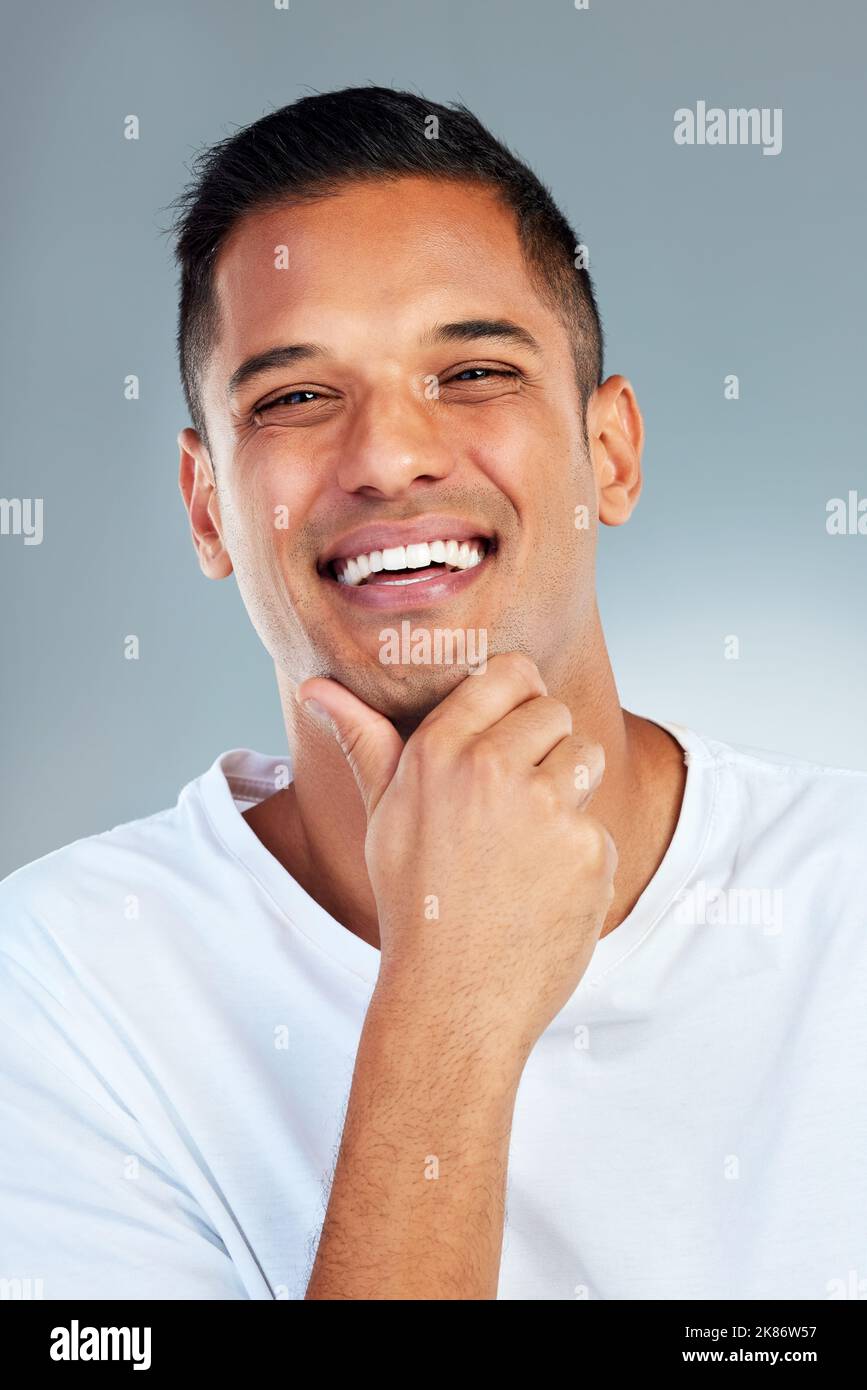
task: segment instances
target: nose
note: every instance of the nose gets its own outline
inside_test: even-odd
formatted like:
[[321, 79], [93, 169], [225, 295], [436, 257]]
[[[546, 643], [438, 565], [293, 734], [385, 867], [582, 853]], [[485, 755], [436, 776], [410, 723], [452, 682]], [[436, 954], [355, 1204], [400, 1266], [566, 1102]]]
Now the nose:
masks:
[[412, 382], [392, 383], [369, 391], [356, 408], [350, 427], [341, 439], [336, 470], [338, 484], [344, 491], [388, 498], [397, 496], [417, 481], [436, 481], [445, 478], [453, 469], [455, 460], [445, 441], [435, 405]]

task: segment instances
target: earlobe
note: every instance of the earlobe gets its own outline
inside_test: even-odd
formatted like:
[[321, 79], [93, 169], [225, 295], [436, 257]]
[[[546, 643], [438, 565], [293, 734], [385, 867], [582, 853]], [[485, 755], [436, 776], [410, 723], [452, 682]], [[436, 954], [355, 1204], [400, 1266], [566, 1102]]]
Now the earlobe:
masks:
[[597, 490], [599, 520], [610, 526], [621, 525], [629, 519], [640, 495], [642, 484], [641, 457], [644, 433], [642, 416], [631, 384], [623, 376], [611, 376], [596, 390], [588, 414], [588, 432]]
[[189, 519], [192, 538], [202, 571], [207, 577], [217, 579], [226, 577], [232, 573], [232, 563], [223, 541], [220, 524], [220, 513], [213, 467], [208, 450], [195, 430], [187, 427], [178, 434], [178, 443], [180, 456], [178, 482]]

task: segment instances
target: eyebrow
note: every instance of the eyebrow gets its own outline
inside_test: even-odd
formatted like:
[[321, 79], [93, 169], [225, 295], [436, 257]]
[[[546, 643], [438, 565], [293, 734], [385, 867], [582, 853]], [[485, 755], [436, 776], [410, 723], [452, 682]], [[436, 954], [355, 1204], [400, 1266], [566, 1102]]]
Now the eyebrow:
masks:
[[242, 386], [251, 380], [270, 371], [294, 365], [299, 362], [309, 360], [327, 355], [327, 351], [323, 346], [313, 343], [301, 343], [290, 345], [273, 347], [247, 358], [232, 374], [228, 382], [227, 393], [230, 397], [236, 394]]
[[[419, 339], [423, 347], [442, 343], [463, 342], [483, 339], [504, 341], [520, 345], [536, 353], [542, 353], [542, 347], [529, 331], [508, 319], [469, 319], [435, 325]], [[231, 397], [250, 381], [268, 372], [329, 355], [328, 350], [317, 343], [300, 343], [271, 347], [246, 359], [230, 376], [226, 393]]]
[[421, 338], [422, 345], [431, 345], [447, 342], [465, 342], [478, 339], [496, 339], [521, 345], [537, 353], [542, 353], [542, 347], [529, 331], [508, 319], [469, 319], [455, 322], [438, 324]]

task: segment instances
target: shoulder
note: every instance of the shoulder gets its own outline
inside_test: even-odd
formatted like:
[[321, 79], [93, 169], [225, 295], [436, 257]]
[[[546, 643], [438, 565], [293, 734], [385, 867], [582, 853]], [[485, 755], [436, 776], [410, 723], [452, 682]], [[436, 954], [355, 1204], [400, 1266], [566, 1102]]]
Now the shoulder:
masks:
[[[104, 1068], [115, 1065], [124, 1072], [126, 1027], [137, 1006], [163, 1008], [159, 975], [186, 925], [194, 932], [203, 914], [183, 910], [195, 893], [196, 875], [207, 876], [199, 846], [203, 832], [194, 823], [204, 812], [191, 792], [198, 780], [185, 785], [175, 806], [78, 839], [30, 862], [0, 881], [0, 1018], [6, 1054], [16, 1054], [21, 1075], [30, 1075], [28, 1067], [49, 1068], [53, 1078], [63, 1077], [113, 1112], [102, 1078]], [[195, 955], [195, 943], [188, 941], [185, 948]]]
[[793, 809], [806, 802], [813, 807], [824, 804], [844, 812], [854, 808], [864, 811], [867, 806], [867, 772], [823, 764], [776, 751], [730, 743], [691, 732], [687, 757], [702, 759], [720, 782], [744, 797], [764, 798], [764, 804], [779, 808], [790, 805]]
[[793, 863], [800, 852], [814, 863], [821, 859], [852, 863], [867, 848], [867, 771], [830, 766], [778, 752], [725, 742], [683, 729], [687, 766], [698, 765], [713, 788], [714, 818], [717, 828], [742, 845], [753, 844], [774, 853], [782, 850]]
[[171, 862], [170, 846], [179, 839], [177, 806], [76, 840], [22, 866], [0, 881], [0, 949], [8, 945], [17, 921], [60, 923], [92, 915], [95, 910], [110, 916], [115, 910], [121, 917], [129, 894], [147, 874]]
[[[40, 981], [56, 980], [77, 965], [104, 952], [107, 960], [135, 949], [136, 934], [128, 928], [146, 915], [147, 906], [182, 901], [196, 875], [208, 824], [198, 788], [205, 775], [185, 784], [174, 806], [80, 838], [35, 859], [0, 880], [0, 969], [5, 975], [13, 962]], [[162, 910], [151, 918], [165, 918]]]

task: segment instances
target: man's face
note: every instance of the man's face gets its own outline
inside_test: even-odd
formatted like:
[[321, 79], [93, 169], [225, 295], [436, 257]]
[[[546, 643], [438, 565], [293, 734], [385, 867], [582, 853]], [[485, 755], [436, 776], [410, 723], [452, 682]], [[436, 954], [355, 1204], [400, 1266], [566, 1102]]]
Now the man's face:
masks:
[[[474, 184], [409, 179], [355, 185], [314, 203], [248, 215], [222, 248], [215, 274], [220, 326], [202, 384], [217, 490], [208, 505], [252, 620], [275, 663], [294, 681], [316, 674], [336, 678], [374, 707], [398, 719], [422, 718], [466, 673], [466, 664], [417, 664], [385, 654], [384, 630], [463, 632], [468, 652], [524, 649], [545, 669], [563, 671], [564, 653], [577, 661], [594, 613], [596, 489], [584, 437], [572, 346], [561, 319], [540, 297], [529, 276], [512, 215], [490, 192]], [[362, 582], [339, 582], [340, 559], [397, 549], [402, 536], [414, 545], [457, 539], [484, 556], [471, 568], [454, 568], [454, 558], [400, 571], [371, 569]], [[232, 385], [239, 368], [261, 353], [291, 347], [300, 351], [286, 355]], [[590, 526], [576, 527], [576, 508], [586, 508]], [[415, 550], [407, 559], [425, 561], [430, 552]], [[358, 581], [365, 562], [345, 576]]]

